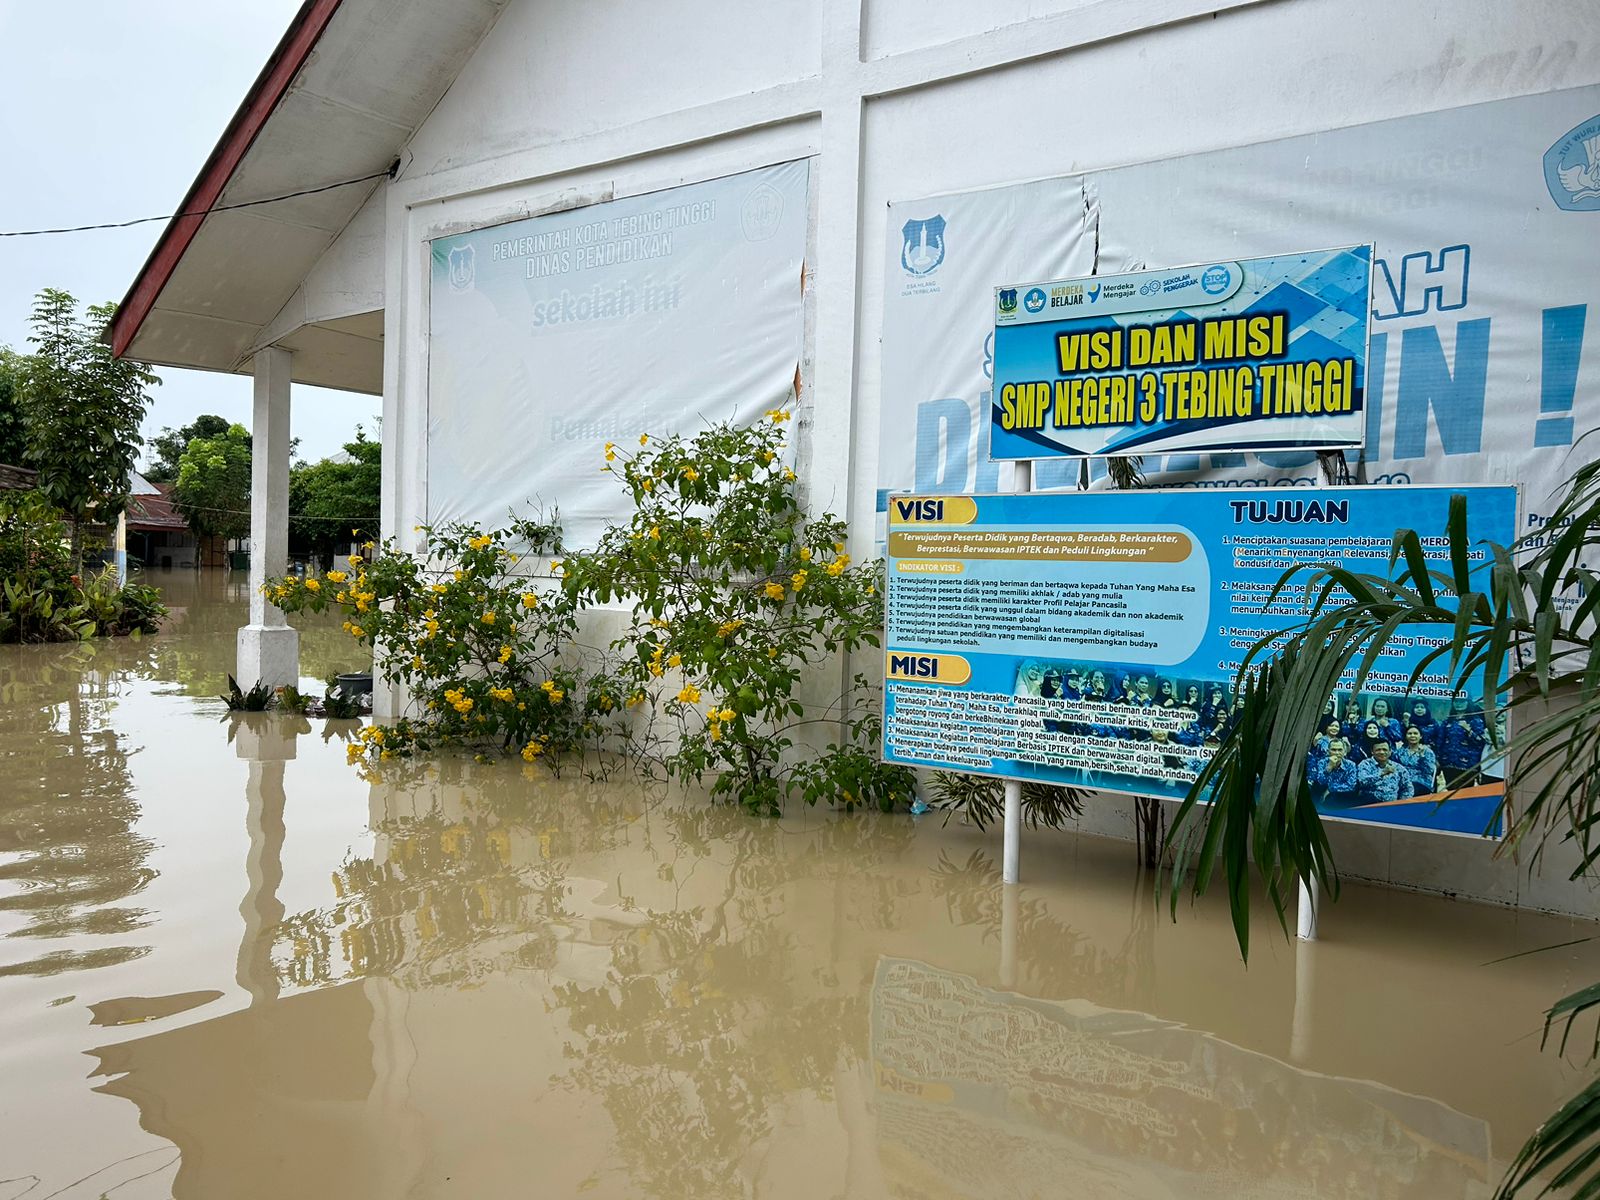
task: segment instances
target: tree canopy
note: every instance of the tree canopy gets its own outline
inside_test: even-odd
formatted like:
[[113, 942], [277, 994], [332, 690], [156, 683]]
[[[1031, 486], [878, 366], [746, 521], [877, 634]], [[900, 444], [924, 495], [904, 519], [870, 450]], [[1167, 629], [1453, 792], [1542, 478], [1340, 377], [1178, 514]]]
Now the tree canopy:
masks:
[[242, 425], [234, 424], [226, 427], [219, 436], [192, 438], [180, 457], [173, 495], [175, 504], [197, 536], [231, 539], [248, 536], [250, 529], [251, 471], [252, 463], [251, 436]]
[[0, 346], [0, 464], [22, 467], [29, 466], [20, 385], [22, 370], [21, 358], [9, 348]]
[[181, 459], [191, 443], [197, 439], [214, 439], [226, 433], [231, 423], [223, 417], [213, 414], [203, 414], [190, 423], [179, 428], [165, 427], [160, 434], [152, 438], [150, 443], [152, 450], [148, 468], [144, 473], [146, 478], [155, 483], [175, 482], [178, 477]]
[[344, 461], [329, 459], [296, 467], [290, 472], [290, 546], [327, 560], [341, 544], [378, 536], [381, 488], [381, 443], [367, 439], [364, 430], [358, 426], [353, 440], [344, 444]]
[[142, 442], [139, 429], [158, 378], [143, 364], [114, 357], [99, 335], [115, 313], [115, 304], [93, 305], [80, 315], [78, 301], [64, 290], [46, 289], [37, 295], [31, 318], [33, 354], [21, 358], [20, 387], [27, 459], [39, 471], [38, 489], [74, 521], [73, 552], [75, 566], [81, 561], [81, 526], [88, 518], [105, 524], [114, 521], [127, 505], [130, 474]]

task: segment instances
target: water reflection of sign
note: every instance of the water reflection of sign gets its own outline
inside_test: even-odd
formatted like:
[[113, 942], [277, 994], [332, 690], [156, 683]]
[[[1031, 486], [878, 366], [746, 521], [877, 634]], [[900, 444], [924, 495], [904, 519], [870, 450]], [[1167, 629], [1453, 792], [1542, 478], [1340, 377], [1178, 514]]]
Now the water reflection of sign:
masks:
[[1488, 1125], [1432, 1100], [1400, 1093], [1375, 1083], [1318, 1075], [1147, 1014], [1105, 1009], [1085, 1001], [1042, 1001], [980, 987], [972, 978], [909, 960], [880, 959], [871, 996], [871, 1039], [880, 1153], [894, 1195], [988, 1197], [1056, 1196], [1070, 1178], [1074, 1197], [1262, 1198], [1425, 1196], [1435, 1200], [1481, 1195], [1490, 1174]]

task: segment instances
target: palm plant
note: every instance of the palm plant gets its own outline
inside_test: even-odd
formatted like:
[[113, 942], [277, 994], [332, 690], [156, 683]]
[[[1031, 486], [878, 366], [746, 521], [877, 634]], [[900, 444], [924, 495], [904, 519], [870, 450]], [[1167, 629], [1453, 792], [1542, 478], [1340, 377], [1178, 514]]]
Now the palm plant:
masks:
[[[1600, 461], [1575, 472], [1557, 509], [1542, 530], [1506, 547], [1486, 543], [1486, 569], [1473, 570], [1475, 551], [1467, 536], [1466, 496], [1453, 496], [1446, 533], [1447, 551], [1434, 570], [1416, 530], [1395, 533], [1387, 576], [1354, 573], [1335, 566], [1299, 566], [1282, 576], [1267, 605], [1300, 582], [1307, 619], [1288, 634], [1261, 640], [1247, 654], [1237, 684], [1244, 711], [1184, 800], [1168, 836], [1170, 897], [1174, 910], [1185, 890], [1199, 896], [1219, 877], [1226, 885], [1237, 941], [1248, 958], [1250, 873], [1252, 858], [1282, 927], [1301, 883], [1337, 898], [1339, 881], [1302, 762], [1325, 698], [1342, 686], [1358, 692], [1386, 643], [1404, 626], [1434, 625], [1441, 644], [1414, 668], [1413, 687], [1424, 672], [1445, 669], [1457, 690], [1482, 690], [1487, 728], [1493, 730], [1496, 709], [1510, 711], [1517, 733], [1498, 749], [1509, 766], [1501, 854], [1527, 850], [1531, 866], [1552, 838], [1573, 842], [1579, 854], [1572, 878], [1594, 875], [1600, 848], [1600, 577], [1583, 564], [1600, 553]], [[1538, 1128], [1515, 1158], [1498, 1194], [1502, 1198], [1567, 1189], [1581, 1200], [1600, 1200], [1600, 1077], [1596, 1079]], [[1545, 1039], [1559, 1026], [1563, 1050], [1578, 1018], [1600, 1008], [1599, 981], [1557, 1002], [1546, 1012]], [[1590, 1056], [1600, 1053], [1599, 1032]]]

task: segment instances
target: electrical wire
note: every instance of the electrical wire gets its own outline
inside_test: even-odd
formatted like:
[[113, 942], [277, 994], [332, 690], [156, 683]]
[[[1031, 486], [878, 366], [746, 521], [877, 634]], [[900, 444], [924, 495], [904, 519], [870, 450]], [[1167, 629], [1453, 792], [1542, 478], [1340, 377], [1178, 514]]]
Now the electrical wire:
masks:
[[360, 177], [271, 197], [232, 204], [214, 206], [201, 210], [138, 218], [124, 221], [55, 228], [8, 231], [0, 231], [0, 238], [41, 236], [125, 228], [147, 223], [174, 220], [183, 217], [202, 217], [215, 213], [254, 207], [324, 192], [385, 177], [393, 177], [398, 161], [387, 169]]

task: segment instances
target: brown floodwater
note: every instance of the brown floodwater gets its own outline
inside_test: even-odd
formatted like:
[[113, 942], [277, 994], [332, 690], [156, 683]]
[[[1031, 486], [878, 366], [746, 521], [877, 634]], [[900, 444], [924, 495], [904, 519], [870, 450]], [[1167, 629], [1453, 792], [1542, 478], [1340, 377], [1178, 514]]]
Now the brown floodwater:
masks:
[[[1484, 1197], [1521, 1139], [1593, 1070], [1538, 1046], [1543, 1007], [1600, 972], [1600, 941], [1502, 962], [1507, 955], [1595, 934], [1595, 925], [1353, 885], [1323, 916], [1323, 942], [1297, 947], [1261, 921], [1250, 966], [1240, 964], [1222, 904], [1207, 901], [1169, 920], [1126, 844], [1070, 834], [1025, 833], [1021, 889], [999, 885], [997, 835], [923, 818], [805, 811], [769, 822], [633, 776], [594, 783], [509, 761], [408, 764], [369, 784], [344, 763], [349, 723], [227, 719], [218, 699], [246, 602], [242, 585], [184, 572], [158, 577], [176, 610], [166, 632], [141, 641], [0, 649], [0, 1200], [304, 1197], [1136, 1197], [1141, 1198]], [[311, 677], [362, 666], [331, 621], [304, 630], [302, 664]]]

